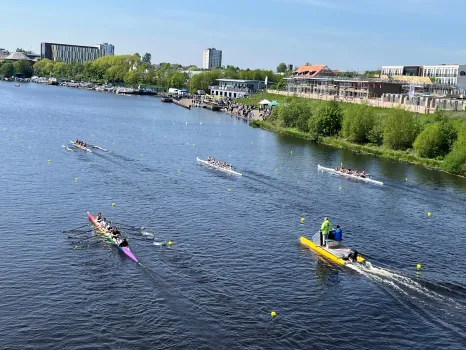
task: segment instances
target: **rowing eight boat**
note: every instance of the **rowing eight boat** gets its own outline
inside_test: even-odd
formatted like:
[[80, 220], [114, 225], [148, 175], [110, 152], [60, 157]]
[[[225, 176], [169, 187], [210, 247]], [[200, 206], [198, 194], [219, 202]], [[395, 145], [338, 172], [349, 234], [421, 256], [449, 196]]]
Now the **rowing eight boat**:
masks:
[[88, 148], [84, 146], [77, 144], [73, 141], [70, 140], [70, 143], [76, 147], [81, 149], [87, 152], [93, 153], [92, 152], [89, 148]]
[[112, 238], [112, 236], [108, 231], [103, 228], [99, 226], [95, 218], [88, 212], [87, 212], [89, 220], [93, 223], [95, 229], [105, 236], [106, 240], [111, 243], [112, 243], [121, 251], [134, 261], [138, 263], [138, 260], [133, 254], [129, 248], [130, 247], [121, 247], [117, 241], [116, 239]]
[[199, 159], [197, 156], [197, 162], [198, 162], [204, 165], [212, 168], [223, 172], [228, 173], [235, 175], [242, 176], [242, 174], [233, 170], [228, 169], [205, 160]]
[[331, 173], [335, 175], [341, 176], [348, 177], [353, 179], [362, 181], [379, 185], [383, 185], [383, 182], [374, 180], [369, 178], [370, 177], [363, 177], [352, 174], [347, 174], [335, 169], [323, 167], [319, 165], [318, 166], [318, 170], [323, 171], [321, 172], [326, 171]]

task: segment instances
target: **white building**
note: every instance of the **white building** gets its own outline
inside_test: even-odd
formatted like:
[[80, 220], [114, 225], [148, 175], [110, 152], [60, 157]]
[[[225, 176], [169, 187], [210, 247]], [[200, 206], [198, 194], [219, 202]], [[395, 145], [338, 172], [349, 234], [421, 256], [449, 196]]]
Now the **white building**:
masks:
[[381, 71], [382, 75], [394, 76], [398, 75], [417, 76], [428, 77], [435, 82], [440, 84], [457, 86], [461, 89], [466, 89], [466, 81], [464, 84], [462, 79], [466, 79], [466, 65], [452, 64], [442, 64], [438, 65], [408, 66], [382, 66]]
[[204, 50], [203, 55], [203, 69], [210, 69], [216, 67], [221, 67], [222, 65], [222, 52], [221, 50], [217, 50], [214, 48], [209, 48]]

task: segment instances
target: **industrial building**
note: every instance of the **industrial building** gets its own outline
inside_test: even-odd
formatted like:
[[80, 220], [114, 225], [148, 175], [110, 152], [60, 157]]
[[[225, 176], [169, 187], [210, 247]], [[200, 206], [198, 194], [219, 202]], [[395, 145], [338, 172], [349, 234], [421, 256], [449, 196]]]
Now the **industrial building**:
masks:
[[94, 46], [86, 46], [63, 44], [43, 42], [41, 44], [41, 58], [43, 59], [47, 58], [53, 61], [62, 61], [67, 63], [91, 61], [95, 60], [101, 57], [114, 54], [114, 46], [110, 44], [106, 43]]

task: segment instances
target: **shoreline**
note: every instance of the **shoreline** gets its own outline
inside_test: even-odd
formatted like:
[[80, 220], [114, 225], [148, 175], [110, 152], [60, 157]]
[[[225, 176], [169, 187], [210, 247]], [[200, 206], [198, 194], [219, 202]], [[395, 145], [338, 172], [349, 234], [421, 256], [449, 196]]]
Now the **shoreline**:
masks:
[[269, 122], [261, 121], [257, 120], [249, 124], [251, 127], [258, 128], [288, 136], [299, 138], [309, 141], [323, 144], [331, 147], [349, 150], [357, 153], [371, 155], [376, 157], [394, 160], [410, 164], [418, 165], [428, 169], [442, 172], [459, 177], [466, 178], [466, 176], [449, 172], [441, 168], [442, 161], [418, 157], [418, 156], [401, 151], [397, 151], [385, 149], [379, 146], [361, 145], [355, 144], [338, 138], [328, 137], [320, 137], [316, 139], [311, 135], [294, 129], [290, 129], [275, 125]]

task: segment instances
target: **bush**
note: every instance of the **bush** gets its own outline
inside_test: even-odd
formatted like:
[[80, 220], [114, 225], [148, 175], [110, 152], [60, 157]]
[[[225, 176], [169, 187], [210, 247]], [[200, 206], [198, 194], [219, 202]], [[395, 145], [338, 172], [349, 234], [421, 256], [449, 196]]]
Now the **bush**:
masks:
[[419, 156], [428, 158], [443, 157], [451, 150], [452, 145], [456, 138], [457, 134], [453, 126], [448, 119], [444, 119], [431, 124], [430, 124], [421, 132], [414, 142], [413, 146]]
[[381, 145], [383, 142], [384, 126], [384, 122], [386, 117], [385, 114], [383, 115], [375, 115], [374, 118], [374, 123], [372, 128], [369, 132], [367, 137], [369, 142], [370, 142], [377, 145]]
[[283, 125], [286, 127], [297, 127], [301, 130], [307, 132], [308, 130], [308, 121], [311, 116], [312, 112], [310, 105], [306, 102], [295, 100], [285, 106], [280, 106], [278, 113], [279, 118], [283, 121]]
[[346, 138], [351, 142], [362, 143], [369, 141], [369, 135], [374, 126], [374, 113], [373, 108], [366, 105], [353, 105], [346, 109], [343, 119], [342, 128], [342, 136]]
[[322, 136], [330, 136], [337, 135], [341, 129], [343, 115], [338, 103], [334, 101], [324, 103], [318, 107], [316, 112], [312, 114], [312, 116], [309, 121], [309, 132], [315, 135]]
[[412, 147], [413, 142], [416, 138], [419, 129], [416, 121], [411, 113], [400, 109], [392, 109], [387, 116], [384, 127], [383, 140], [384, 144], [388, 147], [395, 150], [404, 150]]
[[466, 131], [464, 131], [453, 144], [451, 152], [445, 157], [444, 162], [444, 169], [450, 172], [463, 175], [466, 175]]

